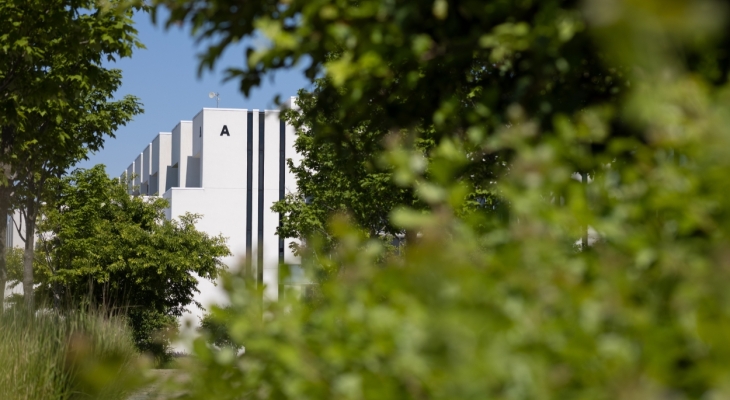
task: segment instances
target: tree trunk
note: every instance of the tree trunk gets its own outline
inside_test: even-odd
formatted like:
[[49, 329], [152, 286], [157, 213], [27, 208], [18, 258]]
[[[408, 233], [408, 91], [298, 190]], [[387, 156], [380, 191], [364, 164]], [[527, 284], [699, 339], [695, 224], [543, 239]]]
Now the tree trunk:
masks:
[[405, 243], [406, 247], [413, 245], [417, 242], [418, 238], [418, 233], [416, 230], [412, 229], [406, 229], [405, 232]]
[[[584, 252], [588, 248], [589, 242], [588, 229], [588, 225], [583, 227], [583, 233], [581, 241], [581, 248]], [[581, 174], [581, 180], [583, 187], [584, 193], [587, 197], [588, 174], [586, 171]]]
[[[12, 183], [13, 175], [10, 163], [2, 163], [0, 166], [2, 177], [0, 177], [3, 181], [0, 185], [0, 313], [4, 312], [4, 308], [5, 290], [8, 276], [7, 269], [7, 253], [8, 249], [6, 247], [8, 231], [7, 226], [8, 217], [12, 203], [13, 187]], [[0, 143], [2, 143], [2, 157], [5, 161], [8, 155], [12, 152], [15, 136], [15, 127], [12, 125], [3, 125], [0, 129]]]
[[6, 248], [8, 231], [8, 224], [7, 224], [10, 206], [11, 202], [10, 197], [11, 192], [9, 187], [5, 186], [6, 187], [0, 187], [0, 314], [4, 311], [5, 290], [8, 277], [7, 264], [7, 255], [8, 249]]
[[25, 245], [23, 261], [24, 268], [23, 281], [23, 287], [25, 303], [29, 310], [33, 310], [33, 302], [34, 298], [33, 293], [33, 286], [34, 282], [33, 269], [35, 238], [36, 208], [34, 198], [26, 202], [25, 223]]
[[5, 194], [4, 195], [5, 190], [1, 190], [0, 193], [0, 313], [4, 312], [5, 289], [8, 277], [7, 268], [7, 257], [6, 257], [8, 249], [6, 248], [7, 238], [7, 227], [8, 207], [3, 206]]

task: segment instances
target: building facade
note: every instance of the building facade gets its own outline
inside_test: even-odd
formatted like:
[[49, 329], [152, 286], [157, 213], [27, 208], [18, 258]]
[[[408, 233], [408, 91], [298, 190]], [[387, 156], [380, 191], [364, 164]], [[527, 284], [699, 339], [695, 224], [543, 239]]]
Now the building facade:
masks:
[[[195, 227], [211, 235], [223, 234], [233, 255], [222, 260], [231, 270], [249, 266], [248, 271], [257, 282], [264, 285], [266, 298], [276, 300], [283, 283], [296, 285], [298, 282], [281, 282], [279, 278], [279, 264], [286, 263], [295, 267], [301, 264], [290, 248], [291, 239], [282, 240], [275, 234], [280, 222], [280, 216], [271, 210], [272, 205], [287, 193], [296, 191], [295, 178], [287, 166], [286, 159], [291, 157], [296, 165], [300, 161], [294, 150], [295, 131], [293, 127], [285, 123], [279, 110], [258, 110], [215, 108], [205, 108], [189, 121], [181, 121], [169, 132], [159, 133], [122, 174], [122, 178], [133, 177], [129, 187], [130, 195], [159, 196], [169, 201], [166, 218], [175, 219], [187, 212], [201, 215]], [[225, 301], [218, 287], [207, 281], [201, 281], [196, 299], [205, 306]]]

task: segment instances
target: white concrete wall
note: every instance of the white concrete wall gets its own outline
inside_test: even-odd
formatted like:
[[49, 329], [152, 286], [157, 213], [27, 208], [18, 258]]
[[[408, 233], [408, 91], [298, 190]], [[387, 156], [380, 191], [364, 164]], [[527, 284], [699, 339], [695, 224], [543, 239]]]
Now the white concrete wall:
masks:
[[[186, 183], [186, 188], [173, 188], [164, 196], [171, 204], [169, 216], [175, 218], [187, 211], [204, 215], [196, 226], [199, 229], [214, 235], [219, 233], [228, 238], [228, 247], [234, 255], [223, 260], [230, 268], [238, 268], [245, 258], [246, 246], [246, 110], [228, 109], [203, 109], [192, 121], [191, 151], [195, 156], [188, 156], [188, 165], [201, 173], [199, 178], [188, 170], [186, 174], [188, 179], [194, 181]], [[201, 288], [200, 303], [207, 304], [218, 295], [208, 294]], [[224, 124], [227, 128], [230, 136], [220, 134]], [[198, 184], [203, 188], [196, 188]]]
[[169, 182], [171, 186], [166, 186], [166, 189], [173, 187], [186, 187], [187, 165], [189, 156], [192, 156], [192, 121], [180, 121], [172, 131], [171, 167], [175, 167], [169, 172], [177, 175]]
[[[24, 249], [25, 243], [17, 230], [18, 226], [25, 235], [25, 226], [20, 211], [16, 210], [11, 214], [6, 222], [7, 224], [7, 237], [6, 246]], [[5, 290], [5, 297], [11, 296], [14, 294], [23, 294], [22, 283], [12, 288], [6, 283]], [[9, 307], [9, 304], [5, 303], [5, 307]]]
[[186, 182], [185, 187], [197, 188], [198, 187], [203, 187], [202, 172], [203, 164], [202, 166], [201, 160], [203, 149], [203, 139], [206, 129], [204, 121], [204, 109], [193, 118], [192, 131], [192, 155], [187, 158]]
[[[202, 137], [195, 137], [193, 147], [193, 154], [200, 154], [202, 177], [202, 186], [206, 188], [245, 188], [246, 153], [246, 122], [247, 114], [246, 110], [236, 109], [204, 109], [199, 119], [194, 120], [194, 131], [198, 131], [198, 123], [202, 124]], [[230, 135], [220, 135], [225, 125]]]
[[18, 231], [18, 227], [22, 232], [25, 236], [25, 227], [21, 212], [19, 210], [15, 210], [11, 216], [11, 220], [7, 222], [9, 230], [7, 231], [8, 241], [8, 245], [12, 247], [24, 248], [25, 243]]
[[[295, 283], [299, 285], [309, 282], [301, 267], [301, 261], [299, 257], [295, 256], [290, 247], [292, 243], [299, 242], [295, 239], [284, 239], [284, 253], [283, 262], [294, 267], [290, 271], [292, 274], [291, 278], [299, 281]], [[301, 154], [295, 152], [293, 147], [296, 139], [296, 132], [293, 126], [287, 124], [285, 127], [285, 159], [291, 159], [295, 166], [300, 164], [302, 159]], [[284, 195], [297, 192], [297, 185], [295, 176], [292, 171], [288, 167], [288, 163], [285, 163], [285, 176]], [[301, 109], [297, 103], [297, 97], [291, 97], [289, 107], [294, 110]]]
[[118, 178], [120, 181], [121, 182], [126, 182], [127, 173], [125, 169], [124, 173], [123, 171]]
[[[177, 218], [187, 212], [203, 215], [195, 227], [211, 235], [223, 234], [233, 255], [222, 260], [231, 269], [243, 266], [247, 256], [247, 223], [251, 226], [249, 257], [253, 264], [253, 277], [261, 277], [266, 287], [266, 296], [270, 299], [278, 298], [280, 256], [286, 264], [301, 264], [289, 248], [291, 240], [284, 241], [284, 251], [280, 254], [280, 242], [276, 232], [279, 222], [279, 215], [271, 210], [272, 205], [281, 198], [280, 169], [282, 160], [280, 111], [276, 110], [206, 109], [197, 114], [192, 121], [181, 121], [169, 134], [169, 160], [164, 168], [162, 134], [152, 142], [151, 175], [160, 174], [163, 169], [170, 173], [177, 173], [177, 186], [172, 186], [173, 181], [168, 179], [169, 189], [162, 195], [171, 205], [165, 212], [167, 219]], [[220, 289], [211, 283], [201, 281], [196, 299], [205, 306], [223, 301], [224, 297]], [[301, 157], [292, 150], [296, 135], [293, 127], [286, 125], [284, 129], [285, 144], [283, 156], [299, 163]], [[251, 139], [251, 215], [248, 214], [248, 124], [249, 114], [252, 120]], [[296, 192], [296, 184], [293, 173], [287, 168], [284, 172], [284, 193]], [[260, 141], [260, 127], [264, 127], [263, 141]], [[195, 316], [203, 315], [201, 310], [192, 310]], [[261, 227], [263, 242], [258, 240]], [[225, 125], [228, 135], [221, 134]], [[262, 257], [263, 264], [259, 265], [258, 258]]]
[[141, 183], [142, 171], [142, 161], [143, 155], [140, 153], [136, 158], [133, 164], [134, 166], [134, 183], [133, 194], [140, 194]]
[[[245, 207], [241, 207], [241, 201], [245, 201], [245, 188], [234, 189], [172, 188], [164, 196], [170, 203], [169, 218], [177, 218], [187, 212], [201, 214], [202, 216], [195, 225], [197, 229], [214, 236], [220, 234], [227, 238], [227, 244], [233, 255], [222, 260], [229, 268], [234, 269], [240, 266], [245, 255]], [[225, 298], [219, 286], [217, 288], [213, 283], [201, 280], [198, 288], [201, 292], [194, 298], [205, 307], [215, 303], [221, 304]], [[202, 310], [191, 310], [195, 316], [202, 316]]]
[[164, 193], [167, 180], [167, 172], [171, 162], [172, 150], [171, 146], [172, 142], [172, 137], [171, 133], [161, 132], [152, 142], [149, 195], [160, 195]]
[[149, 185], [151, 166], [151, 161], [152, 145], [150, 142], [145, 148], [142, 153], [142, 172], [140, 192], [143, 195], [149, 195]]
[[268, 297], [275, 299], [278, 297], [279, 238], [276, 234], [276, 230], [279, 224], [279, 215], [271, 210], [274, 203], [279, 200], [280, 164], [280, 124], [279, 111], [270, 111], [266, 110], [263, 122], [265, 128], [264, 165], [264, 179], [263, 188], [264, 196], [263, 215], [264, 229], [263, 236], [264, 240], [263, 247], [263, 282], [266, 286], [266, 293]]
[[132, 178], [134, 174], [135, 168], [134, 162], [127, 168], [126, 173], [126, 178], [129, 179], [128, 184], [128, 190], [129, 194], [133, 194], [134, 179]]
[[193, 188], [198, 188], [202, 187], [201, 178], [201, 163], [200, 156], [199, 154], [195, 156], [187, 156], [186, 179], [186, 187]]
[[203, 140], [203, 130], [205, 129], [204, 122], [204, 113], [206, 109], [202, 109], [193, 119], [192, 124], [192, 150], [191, 155], [199, 157], [202, 152]]
[[[253, 109], [252, 111], [252, 173], [251, 220], [251, 254], [250, 258], [251, 266], [251, 272], [255, 277], [259, 277], [258, 249], [262, 246], [259, 242], [259, 220], [258, 216], [259, 204], [259, 188], [258, 184], [259, 178], [260, 152], [260, 136], [259, 132], [260, 114], [260, 109]], [[247, 179], [245, 172], [244, 179]]]
[[[292, 125], [288, 124], [285, 127], [285, 159], [291, 159], [294, 165], [300, 165], [302, 156], [294, 150], [294, 145], [296, 138], [296, 133], [295, 129]], [[297, 192], [297, 187], [296, 178], [286, 162], [285, 167], [285, 195]], [[295, 239], [284, 239], [284, 262], [288, 264], [300, 264], [300, 260], [299, 257], [295, 256], [290, 247], [293, 242], [299, 242]], [[292, 109], [298, 109], [298, 107], [295, 103], [296, 98], [292, 97]]]

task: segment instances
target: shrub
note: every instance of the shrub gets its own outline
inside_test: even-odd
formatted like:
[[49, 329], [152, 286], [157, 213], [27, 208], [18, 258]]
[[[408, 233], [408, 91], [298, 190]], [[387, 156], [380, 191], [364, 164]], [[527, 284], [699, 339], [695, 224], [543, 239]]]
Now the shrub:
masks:
[[134, 333], [134, 339], [140, 351], [152, 353], [162, 364], [168, 360], [169, 337], [176, 328], [177, 320], [190, 305], [198, 305], [194, 299], [199, 279], [214, 280], [224, 267], [220, 259], [230, 254], [222, 236], [211, 236], [194, 228], [199, 216], [186, 214], [175, 220], [166, 220], [164, 211], [169, 203], [160, 197], [147, 199], [129, 196], [127, 183], [108, 177], [102, 164], [89, 169], [79, 169], [54, 182], [55, 194], [47, 200], [43, 210], [43, 218], [38, 224], [45, 263], [36, 263], [35, 270], [38, 296], [43, 300], [60, 299], [73, 305], [90, 304], [94, 307], [114, 308], [125, 314]]
[[213, 306], [212, 310], [204, 315], [201, 319], [200, 330], [206, 338], [209, 343], [219, 348], [226, 347], [236, 349], [240, 349], [240, 345], [236, 344], [234, 340], [230, 336], [229, 331], [230, 329], [229, 324], [233, 315], [229, 307], [222, 308]]

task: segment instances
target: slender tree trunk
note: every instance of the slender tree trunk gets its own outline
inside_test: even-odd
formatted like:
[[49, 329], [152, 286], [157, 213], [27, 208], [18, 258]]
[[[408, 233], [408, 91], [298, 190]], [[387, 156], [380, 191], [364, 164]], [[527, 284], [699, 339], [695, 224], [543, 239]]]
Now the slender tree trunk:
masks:
[[33, 269], [35, 238], [36, 208], [35, 199], [31, 199], [26, 202], [25, 223], [25, 245], [23, 261], [24, 268], [23, 281], [23, 287], [25, 303], [29, 310], [33, 310], [33, 302], [34, 298], [33, 293], [33, 286], [34, 282]]
[[6, 247], [8, 231], [8, 224], [7, 224], [11, 201], [11, 188], [7, 186], [2, 186], [0, 189], [0, 314], [4, 311], [5, 290], [8, 277], [7, 262], [7, 254], [8, 250]]
[[[5, 290], [8, 277], [7, 268], [7, 251], [6, 247], [7, 239], [7, 218], [11, 208], [13, 188], [11, 183], [12, 177], [12, 171], [11, 166], [7, 163], [1, 163], [0, 167], [2, 175], [0, 178], [4, 180], [0, 185], [0, 283], [0, 313], [4, 312], [4, 308]], [[15, 134], [14, 126], [10, 125], [3, 125], [0, 129], [0, 143], [2, 143], [2, 152], [3, 160], [12, 151]]]
[[4, 207], [5, 190], [0, 190], [0, 313], [4, 312], [5, 289], [8, 277], [7, 268], [7, 257], [6, 257], [8, 249], [6, 247], [8, 230], [7, 227], [8, 207]]
[[[582, 250], [586, 250], [589, 244], [588, 225], [587, 225], [583, 227], [583, 233], [581, 241], [581, 246]], [[583, 172], [581, 175], [581, 179], [583, 187], [584, 193], [587, 197], [588, 174], [587, 172]]]
[[405, 232], [405, 245], [407, 249], [409, 245], [410, 246], [413, 245], [417, 242], [418, 238], [418, 233], [416, 230], [412, 229], [406, 229]]

